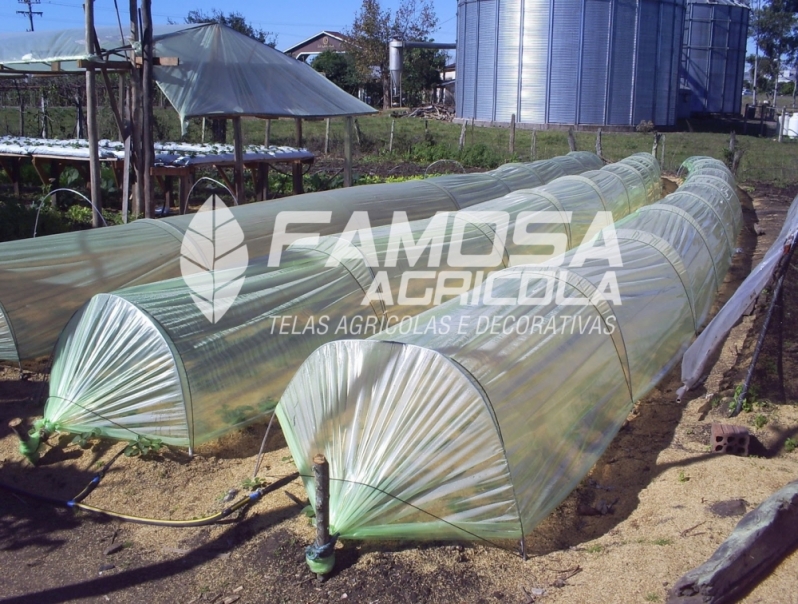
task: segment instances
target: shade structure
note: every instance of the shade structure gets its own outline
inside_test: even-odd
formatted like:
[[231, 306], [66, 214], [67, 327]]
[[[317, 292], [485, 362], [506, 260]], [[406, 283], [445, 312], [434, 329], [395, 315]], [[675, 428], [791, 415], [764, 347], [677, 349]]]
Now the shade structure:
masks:
[[[155, 81], [183, 120], [196, 116], [240, 116], [309, 118], [362, 115], [376, 112], [371, 107], [345, 92], [306, 64], [234, 30], [226, 25], [208, 23], [200, 24], [164, 25], [156, 27], [153, 36], [154, 54], [158, 57], [178, 58], [177, 66], [155, 66], [153, 70]], [[85, 51], [85, 32], [81, 29], [0, 34], [0, 67], [25, 73], [81, 72], [78, 61], [98, 59]], [[97, 39], [105, 54], [117, 62], [127, 60], [125, 49], [130, 48], [130, 44], [115, 27], [97, 28]]]
[[[623, 177], [607, 168], [577, 176], [564, 176], [538, 188], [516, 191], [459, 212], [318, 238], [298, 240], [282, 253], [277, 264], [275, 256], [251, 262], [244, 273], [244, 284], [221, 319], [212, 324], [195, 301], [195, 292], [184, 279], [173, 279], [96, 296], [69, 321], [56, 346], [44, 418], [56, 429], [71, 432], [95, 432], [107, 437], [127, 439], [143, 436], [182, 446], [198, 445], [255, 420], [272, 411], [298, 366], [320, 345], [338, 339], [373, 335], [388, 325], [399, 324], [447, 299], [464, 293], [491, 272], [508, 266], [514, 258], [531, 261], [524, 253], [537, 252], [537, 262], [554, 254], [544, 249], [552, 240], [564, 250], [580, 243], [603, 211], [603, 225], [647, 203], [649, 172], [659, 172], [655, 162], [644, 168], [638, 157]], [[507, 229], [513, 223], [526, 235], [547, 237], [545, 246], [531, 245]], [[240, 276], [236, 272], [229, 278], [219, 275], [225, 284]], [[397, 238], [405, 239], [403, 246], [394, 245]], [[522, 221], [524, 213], [535, 220]]]
[[330, 463], [330, 529], [348, 538], [471, 539], [517, 539], [527, 534], [573, 490], [610, 443], [636, 400], [645, 395], [677, 361], [706, 318], [707, 308], [731, 258], [726, 232], [735, 232], [741, 211], [738, 203], [729, 216], [715, 209], [726, 202], [721, 191], [707, 187], [697, 196], [678, 192], [604, 229], [591, 244], [572, 250], [543, 267], [519, 266], [495, 272], [467, 302], [455, 299], [422, 313], [408, 329], [391, 329], [363, 341], [345, 340], [325, 344], [306, 360], [287, 388], [277, 408], [277, 416], [312, 503], [316, 499], [310, 461], [321, 452]]
[[[0, 244], [0, 360], [23, 360], [51, 354], [57, 337], [71, 316], [95, 294], [180, 276], [180, 252], [183, 239], [192, 219], [192, 214], [156, 220], [138, 220], [131, 224], [4, 243]], [[443, 176], [401, 183], [369, 185], [308, 194], [278, 201], [262, 202], [234, 207], [230, 210], [242, 230], [251, 259], [270, 254], [276, 217], [282, 212], [329, 211], [327, 222], [307, 225], [295, 225], [289, 230], [327, 235], [343, 231], [354, 211], [366, 211], [373, 226], [387, 224], [392, 220], [394, 211], [405, 211], [410, 221], [425, 218], [441, 211], [455, 211], [518, 189], [537, 186], [559, 176], [576, 174], [602, 166], [601, 160], [593, 153], [580, 152], [556, 158], [525, 164], [508, 165], [486, 173]], [[231, 245], [221, 232], [219, 245]]]

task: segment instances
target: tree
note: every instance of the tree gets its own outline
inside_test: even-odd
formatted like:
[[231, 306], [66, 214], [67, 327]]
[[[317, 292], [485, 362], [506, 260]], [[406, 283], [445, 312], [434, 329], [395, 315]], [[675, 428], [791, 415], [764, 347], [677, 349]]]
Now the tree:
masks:
[[277, 35], [273, 33], [252, 26], [243, 15], [237, 12], [231, 12], [226, 14], [216, 8], [207, 13], [200, 9], [190, 11], [185, 19], [185, 23], [193, 24], [196, 23], [217, 23], [225, 25], [262, 43], [273, 48], [276, 47], [277, 39]]
[[[390, 108], [390, 76], [388, 60], [388, 44], [391, 38], [430, 41], [429, 37], [437, 28], [437, 18], [431, 0], [402, 0], [395, 14], [383, 8], [378, 0], [363, 0], [360, 8], [351, 27], [347, 32], [346, 49], [353, 59], [360, 83], [365, 83], [378, 79], [382, 92], [382, 104], [384, 109]], [[418, 53], [419, 57], [428, 56], [423, 53]], [[418, 60], [419, 65], [425, 62]], [[427, 70], [430, 63], [427, 59]]]
[[796, 33], [796, 27], [795, 0], [771, 0], [752, 11], [750, 22], [750, 31], [756, 45], [762, 56], [761, 60], [754, 59], [755, 85], [754, 94], [761, 85], [763, 76], [767, 92], [773, 90], [774, 100], [777, 92], [779, 75], [784, 61], [795, 60], [798, 49], [798, 37]]
[[[189, 11], [184, 23], [192, 24], [197, 23], [217, 23], [228, 26], [238, 32], [248, 36], [259, 42], [271, 47], [276, 47], [277, 39], [276, 34], [261, 29], [257, 29], [247, 22], [244, 16], [237, 12], [224, 13], [217, 9], [213, 9], [208, 13], [199, 9]], [[227, 130], [227, 119], [211, 119], [211, 126], [213, 142], [220, 143], [226, 142]]]
[[327, 50], [318, 55], [311, 64], [312, 68], [326, 76], [332, 82], [350, 94], [356, 95], [359, 87], [359, 80], [354, 60], [351, 55]]

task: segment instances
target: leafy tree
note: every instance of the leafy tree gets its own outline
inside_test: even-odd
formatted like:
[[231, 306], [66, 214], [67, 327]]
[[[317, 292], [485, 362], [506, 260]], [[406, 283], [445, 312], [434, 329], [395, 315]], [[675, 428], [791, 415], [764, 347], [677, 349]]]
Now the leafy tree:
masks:
[[346, 53], [342, 53], [326, 50], [317, 56], [311, 64], [312, 68], [323, 74], [332, 82], [350, 94], [356, 95], [359, 87], [359, 80], [353, 57]]
[[277, 39], [277, 35], [272, 32], [265, 31], [251, 25], [241, 13], [235, 12], [225, 13], [215, 8], [207, 13], [200, 9], [190, 11], [185, 19], [185, 23], [193, 24], [196, 23], [217, 23], [225, 25], [262, 43], [273, 48], [276, 47]]
[[771, 0], [760, 7], [752, 11], [750, 22], [750, 31], [756, 45], [761, 52], [761, 59], [756, 62], [756, 88], [762, 89], [762, 78], [764, 78], [765, 90], [774, 92], [774, 103], [777, 90], [778, 77], [784, 61], [795, 61], [798, 50], [798, 36], [796, 32], [797, 19], [795, 11], [796, 0]]
[[[347, 32], [346, 50], [352, 56], [359, 80], [363, 83], [377, 79], [381, 86], [383, 108], [388, 109], [390, 105], [390, 76], [388, 58], [388, 44], [391, 38], [410, 40], [428, 40], [437, 27], [437, 18], [431, 0], [401, 0], [399, 7], [393, 15], [389, 9], [384, 9], [378, 0], [363, 0], [360, 8], [351, 27]], [[416, 56], [415, 60], [406, 61], [406, 72], [412, 88], [428, 81], [430, 66], [436, 62], [430, 59], [430, 52], [411, 52], [407, 55]], [[415, 65], [422, 68], [420, 74], [410, 75], [412, 70], [407, 69]]]

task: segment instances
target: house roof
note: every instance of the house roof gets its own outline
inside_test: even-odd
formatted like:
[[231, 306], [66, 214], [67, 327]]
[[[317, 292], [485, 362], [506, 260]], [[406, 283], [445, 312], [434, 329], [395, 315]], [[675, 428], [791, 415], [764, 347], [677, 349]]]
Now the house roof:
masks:
[[326, 36], [334, 38], [342, 42], [346, 41], [348, 37], [344, 34], [340, 32], [328, 30], [324, 30], [282, 51], [286, 54], [290, 54], [321, 37]]

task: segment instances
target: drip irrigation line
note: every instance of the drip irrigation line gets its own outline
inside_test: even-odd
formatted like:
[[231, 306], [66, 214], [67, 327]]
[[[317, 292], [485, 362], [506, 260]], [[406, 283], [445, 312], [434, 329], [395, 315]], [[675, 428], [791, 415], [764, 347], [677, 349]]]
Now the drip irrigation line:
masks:
[[[331, 476], [329, 480], [357, 485], [367, 487], [396, 500], [403, 504], [411, 507], [418, 511], [444, 523], [455, 529], [463, 532], [476, 540], [484, 542], [499, 549], [508, 550], [508, 548], [495, 542], [480, 536], [415, 505], [378, 487], [350, 479], [336, 478]], [[314, 478], [314, 476], [305, 474], [298, 473], [298, 476], [304, 478]]]
[[65, 507], [69, 509], [79, 509], [102, 516], [145, 525], [182, 528], [205, 526], [217, 523], [239, 510], [248, 508], [267, 494], [285, 486], [298, 477], [298, 472], [284, 477], [270, 485], [258, 489], [217, 513], [209, 516], [187, 520], [170, 520], [141, 517], [121, 513], [85, 504], [74, 499], [68, 501], [48, 496], [31, 493], [17, 487], [0, 482], [0, 488], [13, 494], [38, 500], [59, 507]]
[[734, 410], [730, 417], [735, 417], [741, 412], [743, 403], [747, 396], [759, 356], [763, 347], [764, 341], [772, 318], [776, 303], [783, 298], [782, 290], [788, 267], [789, 267], [798, 242], [798, 230], [789, 245], [789, 250], [783, 258], [783, 261], [777, 272], [779, 277], [773, 295], [771, 302], [750, 363], [743, 386], [737, 398]]

